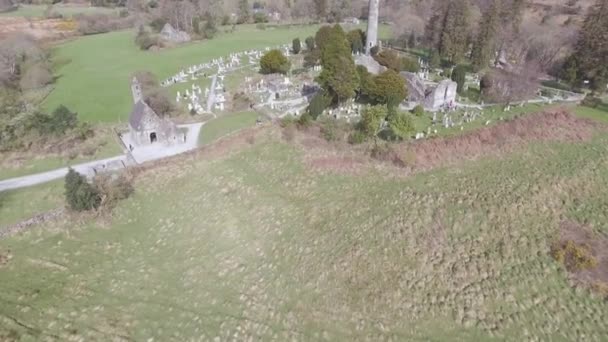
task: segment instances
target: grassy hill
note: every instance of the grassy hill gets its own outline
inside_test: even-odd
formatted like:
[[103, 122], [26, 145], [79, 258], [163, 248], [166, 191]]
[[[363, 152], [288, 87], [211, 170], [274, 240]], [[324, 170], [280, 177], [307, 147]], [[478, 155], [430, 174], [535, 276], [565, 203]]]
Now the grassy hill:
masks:
[[[597, 233], [607, 233], [608, 137], [592, 133], [603, 126], [556, 116], [533, 125], [528, 120], [519, 125], [504, 124], [462, 137], [422, 142], [415, 151], [414, 171], [371, 160], [342, 146], [329, 144], [309, 132], [290, 138], [277, 128], [259, 128], [138, 175], [135, 194], [107, 218], [72, 217], [0, 242], [0, 330], [0, 334], [28, 339], [143, 340], [235, 339], [272, 340], [401, 340], [520, 341], [529, 339], [563, 341], [581, 340], [583, 334], [592, 341], [607, 335], [608, 305], [599, 297], [569, 284], [568, 276], [548, 253], [564, 222], [576, 222]], [[426, 161], [435, 166], [425, 171], [416, 167]], [[482, 148], [464, 142], [485, 140]], [[449, 157], [431, 158], [450, 148]], [[585, 116], [600, 115], [586, 110]]]

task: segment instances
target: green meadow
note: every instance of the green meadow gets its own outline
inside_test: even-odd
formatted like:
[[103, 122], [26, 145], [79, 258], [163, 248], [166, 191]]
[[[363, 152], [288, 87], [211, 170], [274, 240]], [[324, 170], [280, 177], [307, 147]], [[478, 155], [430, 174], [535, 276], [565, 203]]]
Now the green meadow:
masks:
[[[0, 336], [25, 340], [276, 340], [520, 341], [525, 340], [576, 341], [602, 341], [607, 334], [608, 307], [603, 299], [585, 289], [572, 287], [564, 270], [549, 254], [550, 243], [557, 237], [564, 219], [582, 223], [595, 232], [608, 233], [605, 185], [608, 180], [608, 139], [604, 133], [584, 141], [529, 142], [510, 151], [406, 176], [399, 170], [379, 164], [359, 174], [311, 167], [311, 159], [323, 158], [324, 150], [285, 141], [276, 127], [259, 127], [254, 141], [233, 145], [227, 150], [215, 145], [140, 174], [135, 183], [136, 192], [108, 217], [70, 216], [0, 241], [0, 324]], [[51, 204], [62, 188], [51, 184], [49, 191], [33, 187], [31, 192], [9, 193], [2, 207], [44, 193]]]
[[[82, 119], [91, 122], [126, 122], [131, 108], [130, 77], [134, 72], [141, 70], [151, 71], [161, 79], [168, 77], [191, 65], [206, 62], [215, 58], [228, 56], [230, 53], [290, 43], [296, 37], [303, 39], [314, 34], [319, 26], [292, 26], [270, 27], [261, 31], [252, 25], [237, 26], [236, 32], [230, 33], [220, 33], [213, 39], [189, 44], [156, 52], [142, 51], [134, 44], [134, 32], [129, 30], [98, 35], [82, 37], [54, 48], [53, 58], [59, 62], [56, 74], [58, 78], [55, 88], [43, 104], [48, 110], [62, 104], [78, 112]], [[383, 27], [383, 34], [388, 36], [388, 29]]]

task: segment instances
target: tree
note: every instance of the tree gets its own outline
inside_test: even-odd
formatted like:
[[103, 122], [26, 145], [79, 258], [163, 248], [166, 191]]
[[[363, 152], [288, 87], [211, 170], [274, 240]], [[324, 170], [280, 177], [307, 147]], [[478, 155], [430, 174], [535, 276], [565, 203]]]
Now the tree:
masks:
[[429, 66], [434, 69], [435, 69], [441, 66], [441, 58], [439, 53], [437, 50], [433, 50], [430, 52], [429, 61]]
[[63, 134], [67, 131], [76, 127], [78, 123], [77, 114], [78, 113], [70, 111], [65, 105], [60, 105], [55, 109], [51, 115], [52, 132], [56, 134]]
[[404, 79], [396, 72], [392, 70], [387, 70], [374, 78], [374, 85], [371, 97], [377, 104], [385, 104], [390, 112], [400, 104], [407, 96], [407, 88]]
[[260, 72], [264, 74], [280, 73], [285, 74], [289, 71], [291, 65], [289, 61], [283, 54], [280, 50], [275, 49], [268, 52], [261, 58], [260, 63]]
[[307, 110], [307, 112], [311, 117], [312, 119], [316, 120], [331, 103], [331, 98], [327, 96], [323, 91], [319, 92], [312, 98]]
[[239, 0], [238, 6], [239, 16], [237, 22], [239, 24], [241, 24], [249, 22], [251, 16], [250, 14], [250, 10], [248, 0]]
[[469, 5], [468, 0], [451, 0], [448, 6], [440, 38], [439, 51], [442, 57], [452, 62], [459, 62], [463, 60], [468, 49], [469, 23]]
[[359, 85], [359, 81], [354, 61], [351, 54], [350, 45], [342, 28], [338, 24], [332, 28], [326, 43], [321, 44], [321, 63], [323, 69], [317, 80], [323, 89], [325, 89], [332, 98], [334, 103], [346, 100], [355, 96], [355, 92]]
[[299, 54], [301, 50], [301, 42], [299, 38], [295, 38], [292, 42], [292, 50], [294, 54]]
[[316, 16], [318, 21], [323, 22], [327, 18], [328, 0], [313, 0], [314, 2], [314, 7]]
[[416, 34], [413, 30], [408, 37], [407, 46], [409, 49], [413, 49], [416, 48], [417, 42]]
[[398, 55], [394, 51], [385, 49], [383, 50], [373, 57], [379, 64], [388, 68], [395, 71], [400, 71], [401, 67], [401, 61]]
[[322, 26], [317, 32], [315, 36], [315, 44], [318, 49], [322, 51], [330, 40], [332, 35], [332, 30], [333, 30], [331, 26]]
[[65, 192], [66, 200], [71, 209], [77, 211], [82, 211], [96, 209], [102, 201], [99, 192], [92, 185], [87, 182], [86, 178], [71, 168], [69, 168], [68, 173], [65, 178]]
[[497, 69], [493, 69], [485, 74], [481, 80], [481, 94], [484, 100], [496, 103], [508, 104], [513, 102], [526, 100], [534, 97], [539, 87], [537, 75], [532, 69], [525, 69], [517, 73], [509, 72]]
[[585, 80], [589, 80], [593, 89], [596, 90], [605, 89], [608, 78], [608, 44], [605, 43], [608, 36], [608, 1], [604, 0], [597, 0], [595, 4], [590, 8], [579, 35], [579, 39], [573, 53], [566, 64], [568, 69], [577, 68], [575, 74], [572, 69], [567, 71], [570, 79], [574, 73], [579, 81]]
[[349, 41], [351, 48], [352, 53], [362, 53], [364, 50], [365, 33], [360, 29], [356, 29], [348, 32], [347, 37]]
[[401, 139], [408, 139], [415, 130], [414, 124], [412, 119], [410, 115], [406, 113], [401, 112], [389, 117], [389, 127], [393, 135]]
[[441, 37], [443, 32], [444, 24], [446, 20], [448, 10], [448, 6], [450, 3], [450, 1], [442, 0], [436, 0], [433, 5], [432, 14], [427, 23], [425, 27], [424, 37], [424, 41], [427, 45], [433, 49], [438, 49], [441, 41]]
[[457, 92], [461, 94], [464, 89], [464, 87], [466, 79], [466, 70], [467, 72], [466, 66], [462, 65], [457, 65], [453, 70], [451, 76], [452, 81], [456, 82], [457, 84]]
[[375, 92], [375, 80], [373, 75], [369, 72], [365, 66], [358, 65], [356, 68], [360, 83], [359, 88], [359, 99], [364, 98], [371, 101], [371, 97]]
[[420, 66], [417, 60], [407, 57], [402, 57], [400, 60], [400, 70], [409, 72], [416, 73], [420, 71]]
[[312, 51], [315, 47], [315, 38], [311, 36], [310, 36], [305, 39], [305, 43], [307, 51]]
[[474, 69], [478, 71], [488, 66], [488, 65], [495, 55], [496, 47], [496, 40], [499, 28], [500, 0], [494, 0], [490, 7], [484, 15], [482, 20], [477, 38], [473, 45], [472, 55], [471, 58]]
[[361, 119], [358, 125], [361, 132], [368, 138], [374, 138], [374, 142], [377, 143], [377, 134], [381, 131], [383, 122], [387, 115], [387, 109], [385, 106], [377, 105], [375, 106], [366, 106], [363, 110], [361, 115]]

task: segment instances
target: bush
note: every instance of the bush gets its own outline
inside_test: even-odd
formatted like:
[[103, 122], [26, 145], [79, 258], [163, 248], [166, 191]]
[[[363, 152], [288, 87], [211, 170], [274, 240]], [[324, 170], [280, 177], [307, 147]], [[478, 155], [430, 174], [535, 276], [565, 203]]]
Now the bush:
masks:
[[397, 113], [389, 117], [389, 126], [391, 131], [394, 136], [401, 139], [405, 139], [409, 138], [411, 134], [415, 131], [414, 125], [410, 115], [405, 113]]
[[256, 24], [256, 28], [259, 30], [266, 30], [266, 25], [263, 23], [258, 23], [260, 24]]
[[77, 118], [77, 113], [71, 111], [66, 107], [61, 105], [55, 109], [51, 115], [48, 115], [43, 113], [37, 112], [31, 115], [29, 119], [29, 129], [35, 129], [40, 135], [55, 135], [59, 136], [65, 134], [65, 132], [76, 127], [78, 123]]
[[423, 116], [425, 113], [424, 107], [421, 105], [417, 105], [412, 109], [411, 113], [416, 116], [419, 117]]
[[113, 208], [121, 200], [128, 198], [134, 191], [131, 181], [125, 174], [103, 174], [96, 177], [94, 181], [95, 188], [97, 189], [101, 196], [100, 207]]
[[322, 92], [318, 92], [312, 99], [308, 107], [307, 112], [309, 113], [313, 120], [316, 120], [330, 104], [331, 100], [329, 97]]
[[587, 246], [578, 244], [571, 240], [564, 242], [556, 243], [552, 246], [551, 253], [554, 259], [559, 263], [565, 266], [568, 271], [574, 272], [593, 268], [597, 266], [597, 261]]
[[299, 54], [301, 50], [301, 42], [299, 38], [295, 38], [292, 42], [292, 50], [294, 54]]
[[160, 32], [167, 22], [165, 19], [161, 18], [156, 18], [150, 22], [150, 26], [154, 31], [155, 32]]
[[279, 124], [282, 128], [286, 128], [294, 126], [296, 121], [294, 117], [290, 115], [287, 115], [280, 119]]
[[222, 18], [221, 24], [222, 26], [226, 26], [231, 24], [231, 19], [229, 15], [224, 15]]
[[327, 118], [321, 122], [321, 132], [326, 141], [331, 142], [340, 140], [340, 129], [339, 125], [337, 121], [331, 118]]
[[71, 168], [70, 168], [65, 178], [65, 194], [67, 203], [72, 210], [81, 211], [89, 210], [98, 208], [101, 202], [101, 197], [97, 189], [87, 182], [86, 178]]
[[260, 61], [260, 72], [264, 74], [280, 73], [285, 74], [289, 71], [291, 65], [289, 61], [283, 54], [280, 50], [271, 50], [262, 57]]
[[135, 41], [137, 46], [142, 50], [148, 50], [152, 47], [158, 44], [158, 39], [147, 32], [145, 33], [137, 36]]
[[599, 98], [591, 95], [587, 95], [583, 100], [581, 103], [582, 106], [593, 108], [597, 108], [602, 105], [602, 100]]
[[156, 88], [149, 91], [148, 95], [146, 96], [145, 101], [159, 116], [170, 116], [172, 111], [174, 110], [174, 106], [173, 102], [169, 98], [165, 88]]
[[399, 71], [401, 68], [401, 61], [399, 57], [396, 53], [391, 50], [384, 50], [373, 56], [374, 58], [379, 64], [388, 68], [395, 71]]
[[351, 133], [348, 138], [348, 142], [353, 145], [361, 144], [365, 142], [367, 140], [367, 136], [362, 132], [357, 130]]
[[25, 70], [19, 81], [20, 88], [23, 90], [28, 90], [40, 88], [53, 82], [53, 77], [48, 66], [42, 63], [36, 63]]
[[268, 17], [263, 13], [256, 13], [254, 16], [254, 23], [258, 24], [261, 23], [268, 23]]
[[370, 52], [372, 56], [376, 56], [379, 53], [380, 49], [378, 46], [373, 46], [370, 50]]
[[418, 61], [408, 57], [405, 57], [401, 58], [401, 70], [409, 72], [416, 73], [420, 71], [420, 66], [418, 62]]
[[206, 21], [202, 31], [204, 38], [208, 39], [212, 39], [218, 31], [216, 26], [215, 21], [212, 17], [209, 17], [207, 21]]
[[301, 115], [297, 121], [297, 124], [298, 128], [305, 128], [309, 127], [312, 123], [313, 119], [309, 113], [305, 113]]

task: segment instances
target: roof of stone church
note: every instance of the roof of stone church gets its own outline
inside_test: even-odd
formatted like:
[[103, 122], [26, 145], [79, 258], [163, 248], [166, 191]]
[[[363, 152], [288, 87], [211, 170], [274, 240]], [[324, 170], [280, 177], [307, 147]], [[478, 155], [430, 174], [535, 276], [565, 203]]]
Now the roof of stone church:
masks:
[[129, 123], [132, 128], [136, 130], [141, 130], [142, 121], [147, 115], [159, 121], [161, 120], [159, 116], [155, 113], [153, 109], [148, 106], [143, 100], [139, 100], [133, 107], [132, 111], [129, 118]]

